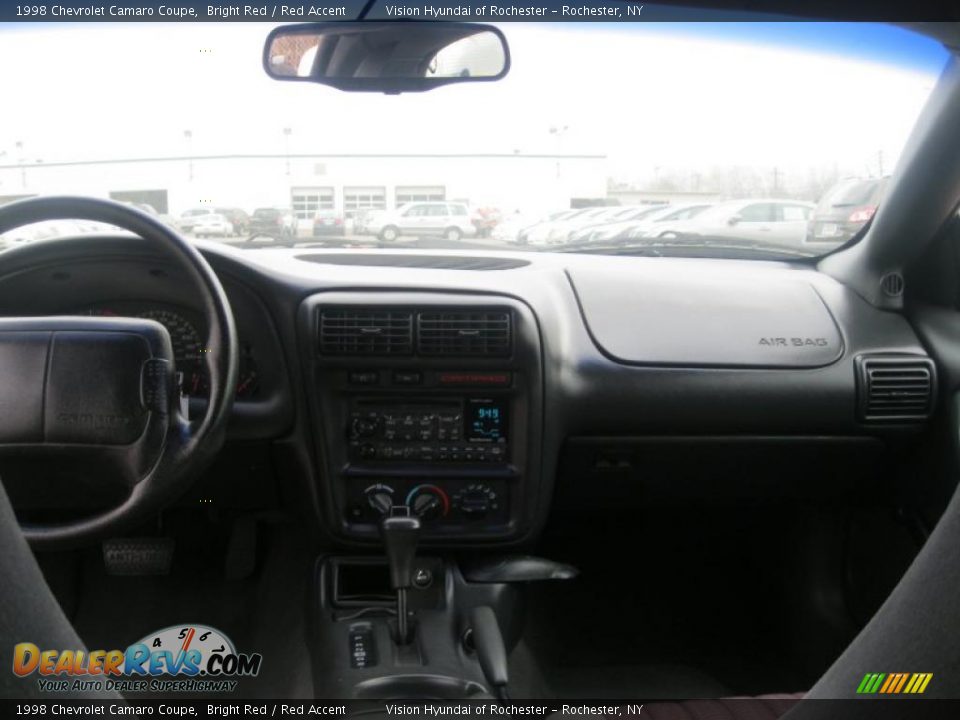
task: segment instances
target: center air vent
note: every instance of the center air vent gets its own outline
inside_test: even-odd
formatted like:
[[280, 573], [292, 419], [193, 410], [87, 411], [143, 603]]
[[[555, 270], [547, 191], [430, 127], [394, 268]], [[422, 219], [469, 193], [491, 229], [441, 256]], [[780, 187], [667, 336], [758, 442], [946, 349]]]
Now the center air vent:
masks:
[[323, 309], [319, 321], [319, 348], [321, 353], [329, 355], [409, 355], [413, 349], [413, 316], [411, 312], [391, 309], [361, 308]]
[[420, 354], [434, 356], [450, 356], [501, 357], [508, 356], [511, 351], [511, 322], [510, 313], [505, 311], [443, 310], [422, 312], [418, 316], [418, 347]]
[[935, 368], [933, 362], [925, 357], [887, 356], [859, 356], [856, 361], [858, 377], [859, 413], [861, 420], [874, 421], [916, 422], [928, 419], [932, 411], [935, 385]]

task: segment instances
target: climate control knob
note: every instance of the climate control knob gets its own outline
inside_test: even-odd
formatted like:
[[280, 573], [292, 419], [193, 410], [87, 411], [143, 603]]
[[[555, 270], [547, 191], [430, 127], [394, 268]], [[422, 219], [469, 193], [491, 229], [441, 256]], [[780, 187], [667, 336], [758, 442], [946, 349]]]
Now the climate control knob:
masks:
[[433, 485], [418, 485], [409, 492], [406, 499], [406, 503], [414, 515], [425, 520], [429, 520], [441, 518], [449, 514], [450, 502], [448, 495], [440, 487]]
[[375, 484], [365, 489], [364, 493], [366, 497], [369, 507], [376, 513], [380, 515], [386, 515], [394, 504], [394, 490], [389, 486], [382, 484]]
[[498, 508], [496, 492], [492, 488], [480, 483], [469, 486], [455, 496], [455, 504], [464, 515], [477, 519], [482, 518], [490, 512]]

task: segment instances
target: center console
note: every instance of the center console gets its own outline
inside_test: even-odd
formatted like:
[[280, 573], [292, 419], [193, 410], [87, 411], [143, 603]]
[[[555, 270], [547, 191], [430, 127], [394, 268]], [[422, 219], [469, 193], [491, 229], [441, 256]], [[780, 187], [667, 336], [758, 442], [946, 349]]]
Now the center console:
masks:
[[324, 519], [335, 534], [345, 541], [378, 541], [377, 522], [391, 506], [407, 506], [423, 523], [423, 542], [448, 545], [516, 542], [531, 530], [540, 497], [540, 464], [543, 417], [541, 342], [535, 318], [527, 306], [508, 297], [416, 292], [336, 292], [314, 294], [303, 303], [301, 321], [312, 376], [308, 396], [314, 427], [314, 439], [323, 474], [319, 479]]

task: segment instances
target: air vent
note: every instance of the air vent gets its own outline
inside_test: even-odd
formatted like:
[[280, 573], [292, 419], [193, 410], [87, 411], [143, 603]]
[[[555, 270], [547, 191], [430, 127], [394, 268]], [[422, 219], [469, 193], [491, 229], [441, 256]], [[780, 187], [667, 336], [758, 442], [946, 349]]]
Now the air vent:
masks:
[[897, 272], [892, 272], [885, 275], [882, 279], [881, 283], [883, 291], [888, 297], [899, 297], [903, 294], [905, 282], [903, 276]]
[[861, 356], [857, 358], [859, 407], [860, 420], [871, 421], [916, 422], [928, 419], [932, 411], [935, 386], [935, 368], [933, 362], [927, 358], [900, 356]]
[[411, 312], [391, 309], [363, 308], [322, 309], [319, 321], [319, 348], [321, 353], [329, 355], [400, 355], [411, 354], [413, 347], [413, 316]]
[[504, 357], [511, 353], [511, 318], [508, 311], [444, 310], [423, 312], [418, 315], [418, 342], [419, 352], [424, 355], [443, 356]]

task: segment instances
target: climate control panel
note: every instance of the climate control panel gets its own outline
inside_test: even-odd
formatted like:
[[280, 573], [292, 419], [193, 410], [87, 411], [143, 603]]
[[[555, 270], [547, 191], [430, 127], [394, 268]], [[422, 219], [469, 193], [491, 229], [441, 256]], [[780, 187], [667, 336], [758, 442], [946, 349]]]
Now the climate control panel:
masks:
[[347, 507], [347, 521], [376, 523], [393, 505], [405, 505], [428, 526], [435, 524], [453, 526], [477, 523], [494, 524], [508, 521], [507, 481], [503, 479], [448, 479], [425, 481], [406, 479], [393, 479], [370, 482], [358, 478], [351, 482]]

